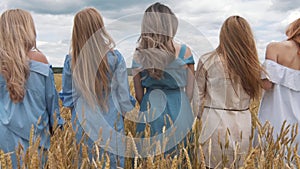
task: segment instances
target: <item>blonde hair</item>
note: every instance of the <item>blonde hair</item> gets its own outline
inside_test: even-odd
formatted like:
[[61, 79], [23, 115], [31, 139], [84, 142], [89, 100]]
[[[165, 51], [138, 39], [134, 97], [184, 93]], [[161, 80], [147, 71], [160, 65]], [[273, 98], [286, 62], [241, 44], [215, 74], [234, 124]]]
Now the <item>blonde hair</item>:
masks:
[[72, 64], [71, 64], [75, 86], [86, 100], [91, 107], [96, 102], [102, 108], [107, 111], [107, 102], [109, 91], [109, 77], [108, 77], [110, 70], [106, 54], [113, 49], [115, 45], [114, 42], [105, 29], [103, 20], [99, 12], [94, 8], [87, 8], [80, 11], [75, 15], [72, 36], [71, 46]]
[[[146, 69], [147, 69], [150, 76], [156, 79], [160, 79], [162, 75], [163, 70], [165, 66], [175, 59], [175, 48], [173, 44], [173, 39], [177, 31], [178, 24], [178, 20], [175, 15], [170, 9], [170, 8], [164, 5], [159, 3], [155, 3], [147, 8], [144, 14], [141, 29], [141, 34], [138, 41], [138, 46], [134, 55], [134, 59], [139, 63]], [[156, 67], [152, 69], [151, 67]]]
[[238, 77], [244, 90], [252, 98], [260, 96], [261, 84], [260, 74], [263, 70], [259, 62], [258, 57], [257, 51], [254, 39], [254, 37], [249, 24], [245, 19], [239, 16], [230, 16], [223, 24], [220, 33], [220, 40], [219, 45], [216, 50], [220, 57], [224, 57], [225, 67], [229, 70], [229, 74], [232, 80], [236, 78], [233, 77]]
[[30, 73], [28, 52], [33, 49], [37, 50], [36, 45], [36, 33], [34, 23], [32, 17], [30, 13], [24, 10], [20, 9], [13, 9], [5, 11], [1, 16], [0, 21], [0, 69], [1, 73], [6, 81], [7, 89], [9, 92], [11, 100], [16, 103], [22, 101], [24, 97], [25, 93], [25, 84]]
[[[297, 19], [290, 24], [289, 25], [286, 31], [286, 34], [288, 38], [287, 40], [293, 40], [298, 46], [300, 48], [300, 18]], [[300, 49], [298, 50], [298, 54], [300, 57]]]

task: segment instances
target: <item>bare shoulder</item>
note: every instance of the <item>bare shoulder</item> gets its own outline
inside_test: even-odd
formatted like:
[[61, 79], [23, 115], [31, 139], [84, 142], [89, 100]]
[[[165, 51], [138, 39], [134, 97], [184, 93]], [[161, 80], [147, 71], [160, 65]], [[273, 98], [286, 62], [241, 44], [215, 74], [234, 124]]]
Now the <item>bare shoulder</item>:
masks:
[[287, 40], [285, 41], [279, 42], [281, 45], [281, 47], [286, 48], [291, 48], [295, 47], [295, 43], [291, 40]]
[[186, 50], [186, 52], [184, 56], [185, 59], [190, 58], [188, 57], [192, 56], [192, 54], [191, 50], [187, 45]]
[[288, 40], [280, 43], [281, 44], [280, 49], [278, 56], [277, 62], [287, 67], [298, 70], [300, 69], [299, 62], [300, 64], [300, 57], [299, 59], [298, 52], [299, 48], [297, 44], [293, 41], [292, 40]]
[[48, 64], [48, 61], [45, 55], [40, 52], [36, 51], [30, 51], [28, 54], [31, 60], [32, 60], [43, 63]]
[[277, 58], [280, 50], [282, 50], [282, 46], [281, 42], [272, 42], [268, 44], [266, 48], [266, 52], [265, 57], [267, 59], [272, 60], [277, 62]]
[[267, 45], [267, 49], [273, 49], [279, 46], [280, 46], [280, 42], [271, 42]]
[[[176, 55], [177, 57], [181, 49], [182, 45], [182, 44], [175, 42], [173, 43], [175, 48], [176, 53], [175, 53]], [[184, 57], [186, 59], [190, 57], [191, 55], [192, 57], [192, 53], [190, 47], [186, 46], [186, 49]]]
[[278, 52], [282, 52], [282, 50], [285, 50], [293, 48], [295, 46], [293, 42], [291, 41], [284, 41], [280, 42], [272, 42], [268, 44], [267, 49], [268, 50], [270, 50]]

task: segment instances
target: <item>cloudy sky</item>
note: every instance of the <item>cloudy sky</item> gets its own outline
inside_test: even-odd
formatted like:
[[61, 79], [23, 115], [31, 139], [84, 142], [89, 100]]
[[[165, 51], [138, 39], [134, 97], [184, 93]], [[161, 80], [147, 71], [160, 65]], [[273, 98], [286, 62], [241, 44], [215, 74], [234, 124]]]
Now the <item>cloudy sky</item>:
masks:
[[[166, 4], [172, 9], [179, 19], [179, 28], [176, 37], [177, 41], [188, 44], [191, 48], [196, 60], [203, 54], [210, 51], [218, 45], [219, 30], [224, 20], [231, 15], [239, 15], [248, 20], [253, 30], [256, 39], [260, 60], [263, 61], [265, 48], [268, 43], [272, 41], [281, 41], [285, 39], [284, 31], [288, 24], [300, 16], [300, 0], [190, 0], [186, 1], [176, 0], [164, 0], [159, 2]], [[0, 0], [0, 12], [13, 8], [21, 8], [31, 12], [35, 21], [38, 37], [37, 36], [38, 47], [47, 57], [50, 63], [54, 66], [62, 66], [65, 56], [69, 50], [73, 19], [76, 12], [86, 7], [94, 7], [98, 9], [104, 18], [105, 25], [115, 41], [118, 48], [126, 59], [127, 66], [131, 67], [132, 54], [135, 48], [137, 39], [139, 35], [142, 15], [145, 9], [150, 5], [157, 1], [147, 0]]]

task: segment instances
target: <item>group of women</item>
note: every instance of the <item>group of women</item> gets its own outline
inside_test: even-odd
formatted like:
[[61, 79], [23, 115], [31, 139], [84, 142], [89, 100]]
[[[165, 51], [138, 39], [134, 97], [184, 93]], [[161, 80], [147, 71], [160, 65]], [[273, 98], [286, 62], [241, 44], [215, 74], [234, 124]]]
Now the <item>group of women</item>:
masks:
[[[187, 134], [190, 130], [196, 117], [202, 120], [202, 130], [198, 141], [203, 148], [207, 167], [213, 168], [221, 161], [224, 154], [233, 159], [236, 150], [240, 159], [246, 155], [249, 145], [249, 137], [251, 133], [251, 114], [249, 110], [250, 100], [260, 97], [261, 88], [265, 89], [262, 97], [259, 115], [261, 121], [270, 121], [274, 126], [275, 137], [285, 119], [290, 124], [300, 122], [300, 116], [296, 115], [300, 111], [300, 107], [297, 103], [300, 98], [300, 19], [296, 20], [288, 26], [286, 33], [287, 39], [281, 42], [273, 42], [268, 45], [266, 51], [266, 60], [262, 66], [259, 62], [254, 37], [250, 26], [246, 20], [239, 16], [232, 16], [226, 19], [221, 28], [218, 48], [200, 57], [196, 70], [194, 71], [195, 62], [190, 48], [185, 44], [180, 44], [174, 40], [178, 25], [177, 18], [170, 8], [160, 3], [155, 3], [147, 8], [144, 14], [137, 46], [134, 53], [132, 67], [135, 96], [140, 108], [137, 124], [137, 132], [150, 131], [150, 135], [143, 133], [140, 137], [148, 137], [169, 134], [170, 139], [175, 143], [165, 147], [168, 155], [181, 142], [185, 143]], [[33, 124], [35, 131], [35, 136], [41, 138], [41, 147], [48, 149], [50, 145], [49, 139], [56, 120], [58, 125], [63, 125], [64, 121], [60, 118], [58, 98], [62, 100], [64, 106], [72, 109], [72, 120], [77, 122], [77, 139], [81, 141], [82, 133], [87, 133], [88, 137], [87, 145], [92, 146], [98, 135], [90, 132], [103, 126], [120, 133], [124, 133], [124, 116], [134, 108], [135, 102], [130, 95], [126, 65], [122, 54], [115, 47], [114, 41], [105, 29], [103, 20], [99, 12], [93, 8], [86, 8], [75, 14], [70, 51], [65, 59], [62, 80], [62, 90], [58, 96], [55, 86], [52, 70], [46, 58], [36, 47], [36, 33], [33, 20], [29, 12], [21, 9], [13, 9], [5, 11], [0, 18], [0, 129], [1, 133], [0, 148], [6, 152], [14, 152], [17, 145], [21, 143], [25, 149], [29, 146], [30, 129]], [[124, 159], [113, 152], [110, 155], [112, 168], [119, 166], [124, 167]], [[220, 148], [219, 144], [223, 142], [225, 137], [229, 137], [228, 148]], [[196, 112], [192, 110], [191, 105], [193, 99], [197, 106]], [[241, 165], [243, 160], [240, 160], [237, 165]], [[299, 135], [296, 142], [300, 142]], [[13, 153], [13, 161], [16, 160]]]

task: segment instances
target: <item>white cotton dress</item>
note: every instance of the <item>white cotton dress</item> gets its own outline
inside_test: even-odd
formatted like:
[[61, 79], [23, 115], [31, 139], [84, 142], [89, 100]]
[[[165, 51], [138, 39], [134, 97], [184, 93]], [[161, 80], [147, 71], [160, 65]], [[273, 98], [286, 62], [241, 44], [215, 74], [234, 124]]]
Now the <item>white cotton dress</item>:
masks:
[[[274, 87], [270, 90], [264, 92], [261, 102], [259, 113], [259, 119], [263, 124], [268, 120], [274, 128], [273, 135], [275, 140], [280, 131], [282, 124], [286, 119], [287, 123], [286, 125], [290, 124], [292, 125], [300, 122], [300, 70], [292, 69], [279, 64], [271, 60], [265, 60], [264, 65], [268, 75], [267, 76], [263, 75], [262, 79], [267, 78], [273, 83], [274, 83]], [[300, 143], [300, 135], [298, 134], [296, 139], [296, 143]], [[298, 155], [300, 152], [298, 148]], [[299, 131], [299, 125], [298, 127], [298, 132]]]

